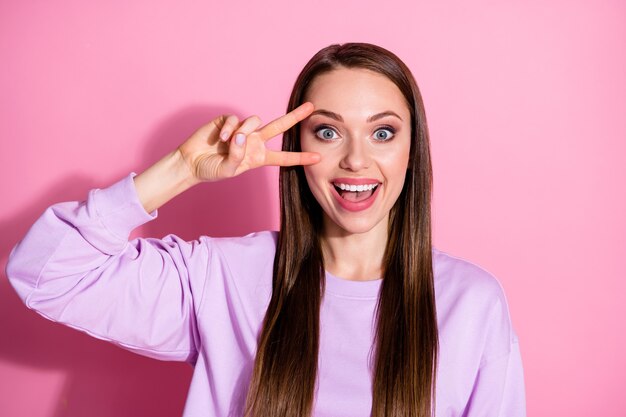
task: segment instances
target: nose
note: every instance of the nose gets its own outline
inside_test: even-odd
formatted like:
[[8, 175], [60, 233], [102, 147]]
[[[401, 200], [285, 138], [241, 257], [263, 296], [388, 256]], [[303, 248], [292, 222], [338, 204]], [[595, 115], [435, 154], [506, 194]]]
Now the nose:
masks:
[[371, 161], [368, 147], [366, 141], [363, 140], [356, 137], [352, 137], [347, 141], [345, 143], [344, 154], [340, 162], [340, 167], [344, 169], [356, 172], [369, 167]]

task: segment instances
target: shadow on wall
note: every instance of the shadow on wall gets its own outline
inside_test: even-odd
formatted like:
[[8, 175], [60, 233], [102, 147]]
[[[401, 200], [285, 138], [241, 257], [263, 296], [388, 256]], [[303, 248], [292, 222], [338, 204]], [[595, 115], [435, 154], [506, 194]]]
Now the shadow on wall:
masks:
[[[0, 360], [29, 368], [59, 371], [67, 375], [53, 417], [164, 416], [181, 415], [192, 371], [191, 366], [183, 363], [161, 362], [130, 353], [112, 345], [92, 338], [82, 333], [45, 320], [23, 306], [6, 279], [5, 267], [9, 252], [48, 205], [62, 201], [84, 199], [88, 190], [97, 186], [106, 186], [86, 177], [70, 175], [59, 181], [34, 203], [21, 209], [19, 215], [1, 221], [0, 259], [2, 271], [0, 282], [0, 327], [2, 334], [0, 345]], [[278, 215], [278, 203], [275, 195], [270, 193], [271, 172], [265, 168], [217, 183], [203, 184], [174, 199], [160, 210], [158, 219], [144, 226], [136, 235], [160, 237], [173, 233], [191, 241], [201, 235], [222, 236], [235, 236], [273, 228]], [[196, 105], [182, 110], [162, 121], [147, 138], [142, 164], [132, 168], [138, 172], [150, 165], [177, 146], [197, 128], [222, 113], [238, 113], [230, 109]], [[126, 174], [122, 172], [111, 182]]]
[[[278, 223], [273, 220], [278, 218], [279, 209], [277, 196], [271, 193], [270, 181], [274, 181], [270, 168], [263, 168], [247, 172], [234, 178], [212, 183], [201, 184], [189, 190], [171, 201], [160, 210], [158, 220], [144, 225], [144, 234], [148, 236], [160, 237], [173, 233], [187, 240], [196, 239], [199, 235], [220, 236], [238, 236], [261, 230], [267, 230], [278, 227]], [[177, 123], [165, 122], [156, 128], [145, 151], [146, 168], [175, 148], [198, 128], [220, 114], [237, 114], [240, 118], [247, 117], [232, 109], [222, 108], [217, 109], [196, 107], [179, 112], [171, 118]]]

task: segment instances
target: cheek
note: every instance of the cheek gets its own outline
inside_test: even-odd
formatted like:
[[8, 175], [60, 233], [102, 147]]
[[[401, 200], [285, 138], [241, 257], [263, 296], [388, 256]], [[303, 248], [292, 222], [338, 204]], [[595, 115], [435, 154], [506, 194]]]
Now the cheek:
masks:
[[332, 146], [322, 143], [318, 140], [307, 135], [308, 136], [303, 135], [301, 141], [301, 150], [305, 152], [315, 152], [321, 155], [321, 161], [313, 165], [308, 165], [303, 167], [310, 188], [313, 188], [312, 183], [323, 181], [328, 181], [328, 177], [337, 163], [337, 151], [333, 150]]
[[385, 154], [381, 155], [381, 164], [383, 164], [387, 167], [389, 172], [400, 173], [406, 172], [409, 164], [410, 156], [410, 145], [404, 144]]
[[300, 147], [302, 151], [315, 151], [315, 142], [314, 138], [312, 138], [310, 134], [302, 132], [300, 136]]
[[304, 169], [305, 176], [309, 190], [319, 205], [321, 206], [324, 200], [325, 200], [323, 188], [325, 181], [317, 168], [313, 166], [305, 166]]
[[[319, 163], [312, 165], [303, 166], [304, 171], [306, 180], [310, 190], [315, 193], [315, 180], [318, 175], [319, 165], [324, 163], [322, 159]], [[306, 152], [316, 152], [318, 151], [311, 146], [312, 142], [311, 139], [307, 137], [308, 135], [302, 134], [300, 138], [300, 145], [301, 151]]]
[[410, 146], [400, 147], [393, 152], [385, 156], [385, 161], [382, 162], [386, 168], [385, 175], [388, 181], [390, 181], [392, 193], [398, 195], [400, 194], [404, 185], [405, 179], [407, 172], [410, 156]]
[[328, 180], [324, 177], [324, 173], [328, 171], [322, 166], [323, 162], [318, 162], [320, 163], [303, 167], [306, 179], [310, 189], [313, 191], [321, 186], [319, 184]]

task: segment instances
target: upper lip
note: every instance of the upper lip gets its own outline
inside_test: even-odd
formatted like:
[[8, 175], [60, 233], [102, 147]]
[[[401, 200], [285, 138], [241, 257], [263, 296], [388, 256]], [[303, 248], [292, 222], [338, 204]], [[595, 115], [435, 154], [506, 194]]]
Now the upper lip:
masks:
[[331, 183], [336, 184], [359, 185], [381, 184], [379, 183], [382, 183], [378, 180], [370, 178], [336, 178], [331, 180]]

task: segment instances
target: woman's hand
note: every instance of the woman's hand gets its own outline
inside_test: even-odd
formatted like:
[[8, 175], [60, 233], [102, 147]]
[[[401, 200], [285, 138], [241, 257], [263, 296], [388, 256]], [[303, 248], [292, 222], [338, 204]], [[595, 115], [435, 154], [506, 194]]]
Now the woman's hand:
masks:
[[308, 165], [318, 162], [320, 158], [319, 154], [306, 152], [295, 152], [273, 151], [266, 148], [265, 143], [270, 139], [284, 132], [310, 115], [314, 108], [312, 104], [307, 102], [288, 113], [262, 127], [260, 119], [256, 116], [248, 117], [241, 123], [235, 115], [223, 115], [203, 126], [178, 148], [183, 159], [189, 167], [192, 175], [196, 181], [214, 181], [235, 176], [254, 168], [270, 165], [281, 166]]
[[315, 164], [320, 160], [320, 155], [315, 153], [271, 151], [265, 147], [265, 142], [287, 130], [310, 115], [315, 107], [308, 102], [262, 127], [260, 119], [254, 115], [240, 123], [236, 116], [221, 116], [203, 126], [174, 151], [134, 178], [134, 182], [138, 196], [145, 210], [149, 213], [157, 209], [174, 197], [196, 184], [207, 181], [214, 181], [235, 176], [254, 168], [270, 165], [286, 166]]

